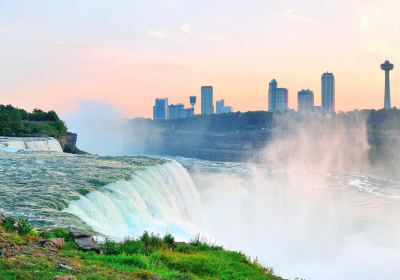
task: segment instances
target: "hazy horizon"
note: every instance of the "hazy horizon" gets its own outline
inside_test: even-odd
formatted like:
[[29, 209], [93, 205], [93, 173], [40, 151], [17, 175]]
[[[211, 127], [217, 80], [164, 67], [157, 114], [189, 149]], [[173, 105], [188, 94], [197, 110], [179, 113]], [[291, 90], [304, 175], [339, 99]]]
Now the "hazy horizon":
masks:
[[289, 108], [297, 108], [297, 92], [302, 89], [313, 89], [316, 105], [320, 104], [320, 75], [326, 71], [334, 72], [336, 80], [336, 111], [366, 108], [378, 109], [383, 107], [384, 74], [378, 66], [387, 58], [396, 66], [391, 73], [392, 106], [400, 106], [398, 65], [400, 56], [395, 47], [400, 45], [400, 2], [392, 0], [372, 1], [279, 1], [252, 1], [251, 5], [228, 1], [208, 1], [153, 0], [144, 2], [92, 0], [78, 1], [4, 1], [0, 2], [0, 47], [3, 53], [3, 62], [0, 67], [2, 97], [0, 103], [11, 104], [30, 110], [34, 108], [53, 109], [64, 115], [76, 109], [81, 101], [94, 100], [112, 105], [122, 117], [151, 117], [154, 97], [168, 97], [171, 103], [188, 103], [189, 95], [200, 95], [200, 86], [214, 85], [214, 99], [224, 98], [235, 111], [266, 110], [268, 82], [275, 77], [280, 86], [289, 88]]

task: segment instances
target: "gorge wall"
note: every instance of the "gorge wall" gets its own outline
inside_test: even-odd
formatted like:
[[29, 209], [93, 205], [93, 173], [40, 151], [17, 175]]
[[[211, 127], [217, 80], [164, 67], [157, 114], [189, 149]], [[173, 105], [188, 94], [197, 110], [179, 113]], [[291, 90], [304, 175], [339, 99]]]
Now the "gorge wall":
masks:
[[260, 150], [264, 148], [271, 136], [272, 120], [272, 114], [267, 112], [252, 112], [250, 113], [238, 113], [203, 116], [197, 116], [193, 118], [169, 120], [163, 121], [156, 121], [141, 119], [136, 119], [130, 122], [125, 130], [125, 146], [130, 153], [181, 156], [219, 161], [243, 161], [255, 158]]
[[340, 123], [349, 125], [348, 129], [353, 129], [350, 124], [358, 122], [367, 129], [368, 142], [371, 147], [370, 154], [372, 160], [378, 162], [397, 162], [399, 157], [395, 156], [393, 152], [393, 147], [400, 147], [400, 110], [394, 109], [392, 110], [361, 110], [324, 116], [318, 115], [303, 115], [295, 113], [273, 113], [261, 111], [257, 112], [235, 113], [207, 115], [201, 115], [190, 118], [167, 120], [134, 119], [127, 122], [124, 131], [124, 140], [125, 150], [132, 154], [142, 154], [180, 156], [219, 161], [257, 161], [261, 151], [269, 144], [274, 137], [279, 137], [303, 130], [312, 124], [313, 126], [320, 127], [320, 131], [316, 132], [315, 141], [320, 139], [319, 135], [330, 133], [329, 127], [334, 127]]

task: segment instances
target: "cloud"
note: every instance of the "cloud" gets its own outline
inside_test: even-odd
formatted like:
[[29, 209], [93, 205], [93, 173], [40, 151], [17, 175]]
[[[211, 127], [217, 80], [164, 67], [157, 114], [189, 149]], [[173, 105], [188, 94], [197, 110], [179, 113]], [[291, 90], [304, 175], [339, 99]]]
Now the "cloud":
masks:
[[[392, 60], [399, 59], [400, 57], [397, 53], [395, 44], [385, 41], [381, 39], [375, 39], [367, 41], [363, 46], [363, 49], [366, 51], [377, 54], [378, 55], [385, 59], [389, 59], [390, 58]], [[390, 57], [387, 56], [390, 54]]]
[[151, 36], [149, 37], [157, 38], [161, 39], [167, 37], [167, 32], [165, 30], [161, 29], [156, 29], [158, 30], [149, 30], [147, 31], [147, 35]]
[[129, 49], [110, 47], [86, 47], [77, 45], [75, 48], [79, 53], [82, 60], [86, 62], [113, 62], [118, 61], [122, 62], [130, 60], [131, 61], [136, 61], [139, 57]]
[[187, 23], [183, 23], [185, 24], [182, 24], [180, 28], [182, 32], [183, 31], [185, 33], [189, 34], [193, 34], [193, 32], [191, 24]]
[[178, 0], [168, 0], [168, 4], [173, 7], [176, 7], [177, 5]]
[[295, 9], [294, 8], [290, 8], [290, 9], [285, 10], [282, 14], [283, 17], [291, 21], [295, 22], [299, 24], [303, 24], [312, 25], [316, 27], [323, 27], [323, 26], [312, 18], [299, 12]]

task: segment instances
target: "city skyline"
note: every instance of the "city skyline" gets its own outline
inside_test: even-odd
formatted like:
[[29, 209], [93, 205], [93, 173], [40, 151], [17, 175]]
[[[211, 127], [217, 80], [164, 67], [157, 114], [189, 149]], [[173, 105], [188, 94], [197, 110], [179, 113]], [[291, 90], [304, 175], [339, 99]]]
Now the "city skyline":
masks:
[[[312, 90], [308, 89], [307, 90], [303, 89], [297, 92], [297, 112], [302, 113], [314, 113], [330, 114], [336, 112], [336, 83], [334, 74], [326, 70], [321, 76], [321, 92], [320, 90], [321, 101], [321, 105], [315, 105], [314, 100], [314, 94]], [[289, 90], [286, 88], [278, 88], [278, 84], [276, 79], [272, 79], [269, 83], [267, 94], [267, 109], [264, 111], [275, 112], [283, 112], [296, 111], [296, 108], [289, 108]], [[214, 107], [214, 93], [213, 86], [201, 86], [200, 93], [201, 104], [200, 111], [201, 115], [218, 113], [216, 114], [234, 112], [231, 106], [225, 106], [225, 102], [224, 98], [217, 100]], [[388, 110], [392, 108], [391, 104], [390, 83], [389, 72], [394, 69], [394, 65], [388, 60], [384, 60], [386, 61], [379, 66], [385, 72], [384, 91], [384, 109]], [[195, 106], [196, 100], [196, 96], [191, 96], [189, 97], [191, 108], [191, 114], [183, 114], [183, 116], [188, 116], [190, 117], [196, 115]], [[153, 119], [157, 119], [157, 115], [153, 110]], [[180, 107], [184, 109], [184, 104], [179, 102]], [[259, 110], [247, 110], [250, 111], [261, 111]], [[154, 101], [157, 103], [158, 98]], [[369, 108], [361, 108], [365, 109]]]
[[[111, 104], [124, 117], [151, 117], [151, 107], [155, 98], [161, 96], [169, 96], [172, 104], [198, 92], [199, 85], [212, 84], [217, 92], [239, 111], [264, 110], [265, 90], [271, 77], [277, 77], [280, 83], [290, 90], [289, 108], [297, 108], [297, 100], [294, 93], [303, 88], [310, 88], [315, 92], [315, 104], [321, 104], [319, 92], [320, 82], [319, 75], [327, 70], [332, 71], [338, 79], [336, 85], [336, 111], [347, 111], [359, 108], [378, 109], [382, 107], [382, 85], [385, 79], [377, 65], [388, 59], [396, 65], [400, 60], [400, 54], [396, 48], [400, 43], [400, 28], [398, 22], [399, 2], [394, 0], [372, 1], [303, 1], [298, 3], [291, 1], [253, 1], [250, 6], [223, 0], [218, 2], [207, 0], [202, 2], [192, 1], [166, 0], [139, 2], [93, 0], [89, 1], [73, 1], [59, 0], [55, 6], [48, 1], [31, 2], [6, 0], [0, 2], [0, 45], [3, 55], [3, 62], [0, 66], [0, 83], [1, 103], [12, 104], [30, 110], [34, 108], [53, 109], [63, 114], [73, 111], [81, 101], [93, 100]], [[400, 106], [400, 71], [391, 71], [391, 107]], [[271, 44], [271, 38], [279, 40], [280, 44]]]

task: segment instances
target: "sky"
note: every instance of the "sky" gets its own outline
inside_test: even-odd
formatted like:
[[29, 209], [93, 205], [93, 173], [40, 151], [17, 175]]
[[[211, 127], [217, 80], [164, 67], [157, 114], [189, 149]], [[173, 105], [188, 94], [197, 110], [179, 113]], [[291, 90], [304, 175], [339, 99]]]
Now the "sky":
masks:
[[240, 111], [267, 110], [267, 85], [272, 78], [278, 79], [278, 86], [289, 88], [289, 107], [297, 108], [297, 92], [302, 89], [314, 90], [316, 105], [320, 104], [320, 75], [326, 71], [334, 72], [336, 82], [336, 109], [346, 111], [355, 109], [383, 107], [384, 75], [379, 66], [386, 58], [396, 65], [391, 74], [392, 105], [400, 107], [400, 0], [305, 0], [301, 1], [285, 0], [274, 1], [270, 0], [130, 0], [0, 0], [0, 103], [12, 104], [30, 110], [34, 108], [53, 109], [64, 115], [74, 111], [80, 103], [90, 100], [111, 104], [124, 117], [151, 117], [154, 97], [168, 97], [170, 103], [188, 103], [190, 94], [199, 96], [201, 85], [213, 85], [215, 99], [225, 98], [225, 103]]

